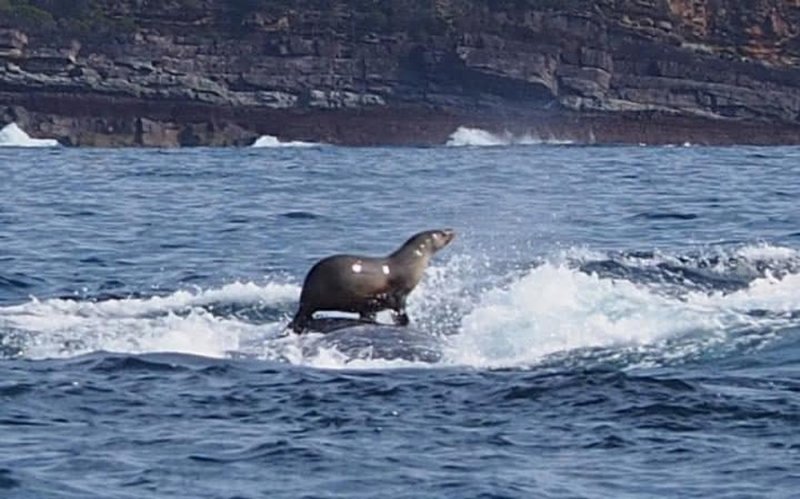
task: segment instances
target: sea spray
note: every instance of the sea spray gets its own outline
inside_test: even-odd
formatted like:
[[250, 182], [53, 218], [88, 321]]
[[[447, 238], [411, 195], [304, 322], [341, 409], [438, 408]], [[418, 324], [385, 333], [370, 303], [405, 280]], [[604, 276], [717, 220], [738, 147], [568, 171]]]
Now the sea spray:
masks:
[[236, 282], [218, 288], [190, 290], [179, 290], [167, 295], [147, 298], [125, 298], [97, 301], [53, 298], [44, 300], [33, 299], [23, 304], [0, 308], [0, 328], [10, 330], [25, 344], [24, 356], [31, 358], [64, 357], [100, 350], [130, 353], [165, 351], [198, 354], [213, 357], [223, 357], [251, 338], [260, 338], [277, 327], [299, 295], [299, 286], [281, 282], [269, 282], [264, 285]]
[[556, 145], [565, 145], [574, 143], [570, 140], [562, 140], [551, 137], [543, 138], [530, 134], [525, 134], [520, 136], [514, 135], [507, 131], [499, 134], [476, 128], [460, 127], [451, 134], [446, 144], [447, 146], [454, 147], [475, 146], [473, 147], [491, 147], [517, 145], [539, 145], [543, 144]]
[[11, 123], [0, 129], [0, 147], [54, 147], [59, 146], [59, 142], [54, 139], [40, 139], [32, 138], [15, 123]]
[[300, 141], [282, 141], [274, 136], [268, 135], [264, 135], [255, 140], [251, 147], [256, 148], [281, 148], [304, 147], [317, 147], [321, 145], [317, 143]]
[[[410, 298], [409, 311], [415, 328], [441, 339], [443, 352], [439, 366], [514, 367], [537, 365], [553, 356], [585, 355], [587, 349], [602, 358], [629, 357], [628, 365], [680, 362], [720, 350], [763, 344], [772, 338], [772, 331], [800, 322], [800, 274], [793, 270], [798, 258], [789, 248], [756, 245], [725, 251], [726, 260], [740, 258], [740, 265], [754, 267], [756, 274], [734, 291], [685, 286], [678, 292], [664, 279], [640, 278], [656, 271], [668, 272], [660, 263], [680, 261], [689, 268], [706, 265], [706, 254], [693, 257], [604, 255], [579, 249], [553, 255], [527, 269], [519, 267], [500, 274], [480, 257], [457, 256], [430, 268], [427, 277]], [[101, 350], [135, 354], [167, 351], [217, 357], [239, 354], [267, 360], [329, 368], [381, 368], [427, 364], [381, 358], [363, 349], [356, 352], [339, 350], [335, 345], [312, 351], [305, 347], [319, 338], [285, 335], [285, 326], [296, 305], [300, 286], [281, 280], [263, 283], [237, 282], [214, 288], [175, 291], [170, 294], [146, 298], [78, 299], [49, 298], [0, 308], [0, 332], [4, 343], [14, 345], [14, 355], [27, 358], [66, 357]], [[610, 275], [584, 270], [605, 257], [628, 269], [621, 275]], [[712, 270], [724, 275], [731, 269], [720, 265]]]

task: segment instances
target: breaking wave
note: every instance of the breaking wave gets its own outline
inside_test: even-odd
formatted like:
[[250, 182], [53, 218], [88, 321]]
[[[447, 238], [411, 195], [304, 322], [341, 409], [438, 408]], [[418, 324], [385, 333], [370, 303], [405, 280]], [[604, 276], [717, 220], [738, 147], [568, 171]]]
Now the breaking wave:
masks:
[[505, 132], [501, 134], [495, 134], [478, 128], [460, 127], [451, 135], [445, 145], [453, 147], [474, 146], [478, 147], [497, 146], [522, 145], [536, 145], [545, 144], [560, 145], [573, 144], [574, 142], [570, 140], [563, 140], [552, 137], [544, 138], [529, 134], [518, 136], [513, 135], [509, 132]]
[[251, 147], [258, 148], [274, 148], [297, 147], [317, 147], [322, 145], [318, 143], [299, 141], [282, 141], [274, 136], [268, 135], [264, 135], [255, 140]]
[[11, 123], [0, 129], [0, 147], [55, 147], [60, 145], [58, 141], [54, 139], [40, 139], [32, 138], [15, 123]]
[[455, 363], [475, 366], [502, 367], [530, 365], [558, 353], [603, 349], [606, 360], [617, 359], [633, 365], [657, 365], [678, 359], [686, 360], [721, 348], [720, 354], [745, 344], [761, 343], [778, 329], [800, 325], [797, 314], [800, 309], [800, 273], [778, 278], [770, 275], [753, 280], [748, 286], [732, 293], [695, 291], [675, 295], [658, 287], [586, 273], [563, 264], [548, 263], [530, 271], [507, 287], [493, 289], [483, 295], [473, 310], [463, 318], [459, 335], [453, 337], [450, 347], [450, 359]]
[[41, 301], [35, 298], [24, 304], [0, 308], [0, 335], [0, 351], [30, 358], [40, 358], [73, 356], [100, 350], [133, 353], [161, 352], [168, 351], [223, 358], [228, 352], [237, 350], [250, 337], [261, 336], [282, 320], [283, 309], [296, 300], [299, 290], [297, 286], [285, 283], [268, 283], [264, 285], [236, 282], [217, 289], [179, 290], [163, 297], [110, 299], [98, 301], [55, 298]]
[[[685, 255], [663, 255], [652, 253], [593, 254], [571, 251], [501, 274], [479, 259], [455, 256], [445, 265], [433, 266], [410, 300], [410, 311], [415, 327], [441, 339], [441, 358], [435, 365], [500, 368], [529, 366], [554, 361], [565, 362], [578, 359], [620, 363], [625, 366], [662, 365], [763, 347], [786, 332], [800, 330], [800, 254], [791, 248], [761, 245]], [[380, 368], [426, 364], [375, 357], [365, 350], [356, 354], [333, 347], [309, 351], [307, 346], [321, 335], [282, 335], [301, 289], [295, 283], [269, 282], [262, 284], [237, 282], [213, 289], [181, 290], [164, 296], [97, 300], [45, 299], [0, 308], [0, 356], [32, 358], [67, 357], [95, 351], [138, 353], [171, 351], [214, 357], [241, 356], [329, 368]]]

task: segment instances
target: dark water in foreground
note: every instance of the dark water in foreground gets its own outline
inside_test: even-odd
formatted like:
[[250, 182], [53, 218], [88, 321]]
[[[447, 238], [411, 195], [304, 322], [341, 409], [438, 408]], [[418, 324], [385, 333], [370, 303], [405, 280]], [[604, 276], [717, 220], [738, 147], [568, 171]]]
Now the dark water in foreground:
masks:
[[[520, 146], [510, 147], [412, 149], [299, 148], [246, 150], [134, 151], [0, 149], [0, 498], [263, 497], [797, 497], [800, 483], [800, 148], [644, 148]], [[279, 336], [295, 306], [303, 273], [317, 258], [333, 252], [387, 253], [417, 229], [454, 226], [460, 237], [439, 255], [409, 303], [415, 330], [435, 340], [438, 361], [416, 358], [413, 344], [358, 345]]]

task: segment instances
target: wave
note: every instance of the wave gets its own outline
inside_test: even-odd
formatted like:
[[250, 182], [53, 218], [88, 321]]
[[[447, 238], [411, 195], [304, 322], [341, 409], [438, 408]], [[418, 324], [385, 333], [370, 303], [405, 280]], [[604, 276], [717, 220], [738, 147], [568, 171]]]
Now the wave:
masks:
[[[766, 245], [751, 245], [739, 248], [668, 256], [648, 251], [610, 254], [570, 250], [506, 272], [497, 272], [481, 258], [457, 256], [428, 270], [426, 278], [411, 296], [409, 305], [415, 328], [441, 339], [442, 355], [436, 366], [470, 366], [480, 368], [526, 367], [554, 361], [609, 362], [628, 367], [662, 365], [763, 347], [786, 331], [800, 330], [800, 255], [795, 249]], [[282, 334], [301, 290], [295, 283], [272, 281], [262, 284], [237, 282], [211, 289], [180, 290], [164, 296], [94, 300], [34, 299], [19, 305], [0, 307], [0, 356], [30, 358], [69, 357], [101, 350], [132, 354], [171, 352], [217, 357], [242, 356], [316, 367], [382, 369], [430, 364], [380, 358], [363, 351], [356, 355], [333, 346], [311, 351], [306, 346], [320, 338]], [[386, 312], [378, 320], [389, 321]]]
[[60, 145], [58, 141], [54, 139], [40, 139], [32, 138], [15, 123], [11, 123], [0, 129], [0, 147], [55, 147]]
[[484, 295], [474, 310], [463, 318], [460, 334], [453, 337], [449, 356], [452, 363], [488, 367], [510, 367], [536, 364], [556, 353], [589, 349], [610, 349], [614, 356], [636, 357], [636, 364], [652, 365], [691, 357], [699, 352], [707, 353], [715, 347], [736, 348], [741, 341], [751, 342], [754, 336], [798, 322], [790, 316], [800, 309], [800, 275], [796, 274], [780, 279], [769, 277], [757, 279], [746, 288], [729, 294], [694, 292], [681, 296], [672, 296], [633, 282], [604, 278], [561, 265], [545, 264], [524, 276], [507, 288], [494, 289]]
[[268, 135], [264, 135], [255, 140], [251, 147], [258, 148], [274, 148], [297, 147], [317, 147], [322, 145], [318, 143], [299, 141], [282, 141], [274, 136]]
[[521, 145], [539, 145], [543, 144], [558, 145], [574, 144], [574, 141], [558, 139], [552, 137], [544, 138], [529, 134], [518, 136], [513, 135], [509, 132], [505, 132], [501, 134], [495, 134], [482, 129], [465, 127], [459, 127], [456, 131], [451, 134], [445, 145], [452, 147], [474, 146], [481, 147]]
[[0, 308], [0, 332], [6, 330], [7, 334], [0, 338], [0, 353], [4, 342], [9, 350], [15, 345], [18, 357], [41, 358], [73, 356], [100, 350], [129, 353], [176, 352], [223, 358], [230, 351], [238, 350], [246, 339], [278, 327], [288, 305], [296, 301], [300, 291], [296, 285], [285, 283], [268, 283], [264, 285], [236, 282], [217, 289], [180, 290], [168, 295], [145, 298], [125, 298], [96, 301], [53, 298], [41, 301], [35, 298], [24, 304]]

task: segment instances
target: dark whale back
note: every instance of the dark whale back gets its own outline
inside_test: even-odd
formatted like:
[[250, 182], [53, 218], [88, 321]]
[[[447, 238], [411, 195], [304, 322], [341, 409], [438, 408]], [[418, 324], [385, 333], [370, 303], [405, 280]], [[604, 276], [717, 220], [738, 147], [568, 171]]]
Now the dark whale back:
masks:
[[443, 342], [438, 337], [410, 326], [404, 327], [399, 326], [369, 323], [356, 319], [342, 318], [311, 319], [308, 325], [308, 333], [324, 333], [324, 336], [311, 336], [303, 346], [304, 356], [316, 356], [321, 349], [333, 349], [345, 355], [348, 360], [368, 359], [397, 360], [432, 363], [440, 361], [443, 355]]

